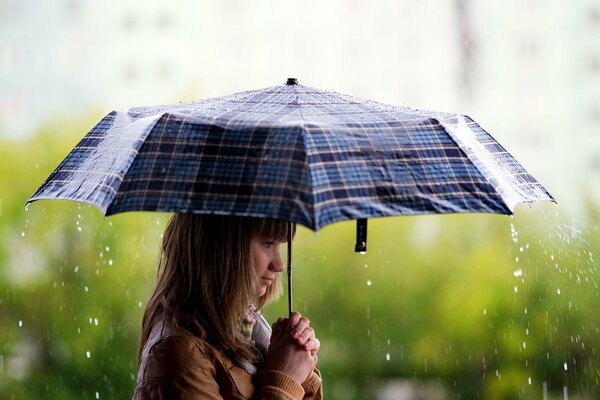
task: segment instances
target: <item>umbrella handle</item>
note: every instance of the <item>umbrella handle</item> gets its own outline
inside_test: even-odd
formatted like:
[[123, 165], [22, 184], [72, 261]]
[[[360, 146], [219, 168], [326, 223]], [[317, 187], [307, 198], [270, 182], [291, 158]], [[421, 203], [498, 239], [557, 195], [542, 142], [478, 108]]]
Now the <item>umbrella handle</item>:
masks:
[[287, 255], [287, 266], [288, 288], [288, 316], [291, 317], [292, 313], [292, 222], [288, 222], [288, 239], [287, 244], [288, 248]]

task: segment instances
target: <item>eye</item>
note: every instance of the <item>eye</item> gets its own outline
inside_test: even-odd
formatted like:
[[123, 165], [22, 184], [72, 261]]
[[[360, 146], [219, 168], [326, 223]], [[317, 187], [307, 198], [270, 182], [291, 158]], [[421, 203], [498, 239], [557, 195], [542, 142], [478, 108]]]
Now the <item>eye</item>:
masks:
[[272, 241], [265, 241], [264, 243], [263, 241], [263, 246], [270, 249], [271, 248], [274, 246], [274, 242]]

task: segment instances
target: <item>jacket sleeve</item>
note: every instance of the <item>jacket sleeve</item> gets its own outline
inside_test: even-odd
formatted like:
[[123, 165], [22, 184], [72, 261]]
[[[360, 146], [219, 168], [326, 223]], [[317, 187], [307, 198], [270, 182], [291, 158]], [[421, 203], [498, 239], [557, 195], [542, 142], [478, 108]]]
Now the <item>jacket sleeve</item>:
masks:
[[177, 399], [186, 400], [198, 399], [215, 400], [222, 400], [217, 383], [215, 367], [193, 341], [181, 336], [169, 336], [153, 346], [147, 357], [144, 369], [140, 370], [138, 380], [133, 398], [135, 400], [159, 400]]
[[302, 400], [322, 400], [323, 398], [322, 380], [321, 375], [319, 370], [315, 368], [307, 380], [302, 384], [305, 394]]

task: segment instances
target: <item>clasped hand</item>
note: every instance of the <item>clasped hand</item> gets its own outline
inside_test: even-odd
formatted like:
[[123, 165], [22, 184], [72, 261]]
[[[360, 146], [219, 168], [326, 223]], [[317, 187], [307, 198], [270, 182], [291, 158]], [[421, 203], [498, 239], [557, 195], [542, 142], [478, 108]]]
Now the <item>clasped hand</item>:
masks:
[[308, 377], [314, 368], [316, 363], [317, 356], [320, 346], [320, 341], [316, 338], [314, 330], [310, 326], [310, 321], [297, 312], [294, 312], [289, 318], [281, 317], [272, 325], [272, 332], [271, 339], [266, 361], [266, 368], [283, 372], [289, 375], [299, 383], [303, 383]]

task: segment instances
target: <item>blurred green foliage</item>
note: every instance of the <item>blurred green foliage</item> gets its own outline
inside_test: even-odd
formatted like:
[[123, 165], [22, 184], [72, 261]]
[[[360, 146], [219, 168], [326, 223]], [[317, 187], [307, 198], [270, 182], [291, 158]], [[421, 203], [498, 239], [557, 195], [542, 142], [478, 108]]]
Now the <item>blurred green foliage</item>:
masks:
[[[351, 222], [334, 224], [316, 234], [301, 228], [294, 243], [295, 308], [309, 316], [322, 344], [319, 360], [328, 399], [372, 399], [383, 385], [395, 382], [438, 385], [448, 398], [472, 399], [533, 398], [562, 398], [566, 389], [571, 399], [600, 398], [600, 360], [599, 269], [594, 257], [600, 252], [600, 233], [594, 224], [599, 210], [591, 205], [574, 222], [562, 216], [553, 204], [520, 207], [515, 218], [493, 215], [456, 215], [403, 217], [369, 220], [369, 254], [353, 253], [354, 226]], [[169, 215], [154, 213], [127, 213], [106, 219], [93, 207], [67, 202], [37, 202], [25, 210], [25, 201], [81, 137], [88, 126], [56, 124], [23, 141], [0, 141], [0, 399], [35, 399], [130, 398], [137, 373], [136, 350], [142, 312], [155, 278], [161, 234]], [[286, 313], [286, 301], [284, 297], [265, 312], [270, 320]]]

